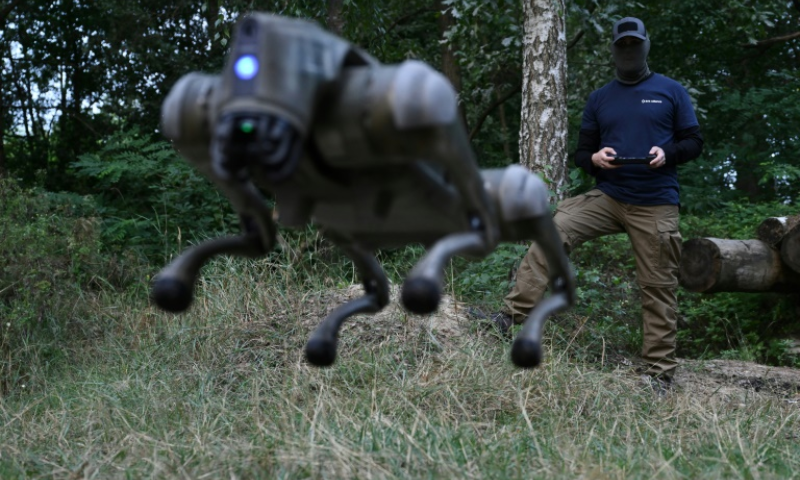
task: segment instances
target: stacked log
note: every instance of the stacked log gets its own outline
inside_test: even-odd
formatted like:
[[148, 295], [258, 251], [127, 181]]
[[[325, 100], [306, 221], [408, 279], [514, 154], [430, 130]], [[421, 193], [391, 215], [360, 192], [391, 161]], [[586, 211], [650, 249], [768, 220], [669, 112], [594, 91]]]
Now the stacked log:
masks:
[[773, 246], [779, 246], [782, 240], [791, 229], [798, 224], [800, 220], [800, 216], [792, 217], [770, 217], [761, 222], [757, 229], [757, 238]]
[[781, 242], [781, 259], [791, 268], [796, 272], [800, 272], [800, 223], [798, 223], [786, 233]]
[[692, 239], [684, 242], [680, 268], [680, 282], [682, 287], [690, 291], [706, 293], [727, 292], [783, 292], [792, 293], [800, 291], [800, 215], [792, 217], [772, 217], [765, 220], [759, 225], [757, 231], [758, 239], [750, 240], [733, 240], [713, 238], [704, 238]]

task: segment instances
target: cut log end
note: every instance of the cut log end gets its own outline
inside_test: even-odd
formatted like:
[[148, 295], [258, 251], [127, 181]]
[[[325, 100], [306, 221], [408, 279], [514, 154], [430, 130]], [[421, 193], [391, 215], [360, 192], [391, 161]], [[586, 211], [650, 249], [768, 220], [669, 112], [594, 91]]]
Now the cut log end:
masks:
[[800, 224], [800, 215], [795, 215], [786, 217], [769, 217], [762, 221], [757, 228], [758, 239], [778, 248], [786, 236]]
[[757, 235], [759, 239], [773, 246], [779, 244], [787, 231], [787, 217], [770, 217], [760, 223], [757, 229]]
[[680, 282], [684, 289], [694, 292], [704, 292], [712, 289], [717, 281], [721, 267], [720, 251], [716, 243], [709, 239], [703, 238], [698, 238], [684, 241], [680, 267]]

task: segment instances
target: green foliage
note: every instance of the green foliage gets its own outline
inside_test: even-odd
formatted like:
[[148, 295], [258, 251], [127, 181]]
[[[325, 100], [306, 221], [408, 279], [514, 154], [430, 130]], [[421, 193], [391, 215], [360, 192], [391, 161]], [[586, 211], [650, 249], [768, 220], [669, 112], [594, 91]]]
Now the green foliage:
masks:
[[56, 363], [60, 352], [55, 346], [59, 340], [86, 312], [92, 292], [108, 287], [122, 287], [131, 280], [132, 259], [118, 259], [101, 255], [97, 211], [91, 199], [70, 194], [57, 194], [20, 188], [17, 183], [8, 179], [0, 179], [0, 321], [0, 395], [12, 385], [25, 382], [31, 371]]
[[152, 259], [158, 258], [162, 260], [181, 247], [183, 242], [231, 230], [237, 222], [228, 203], [199, 173], [177, 154], [169, 143], [162, 141], [153, 141], [134, 128], [129, 131], [120, 131], [111, 136], [97, 152], [83, 155], [71, 165], [76, 175], [89, 185], [89, 190], [94, 192], [99, 211], [102, 216], [102, 239], [105, 246], [114, 250], [133, 248]]
[[[73, 195], [55, 195], [45, 192], [21, 189], [14, 181], [0, 178], [0, 256], [0, 290], [3, 300], [20, 299], [28, 306], [43, 308], [60, 284], [65, 284], [79, 289], [89, 287], [95, 278], [98, 245], [96, 233], [96, 218], [90, 215], [95, 212], [91, 200]], [[22, 319], [26, 322], [34, 320], [32, 316]]]
[[[520, 99], [522, 72], [522, 10], [520, 2], [509, 0], [480, 1], [474, 0], [444, 0], [443, 5], [454, 18], [453, 25], [443, 32], [441, 42], [453, 51], [461, 71], [459, 99], [466, 115], [468, 129], [473, 129], [478, 122], [484, 122], [473, 139], [473, 147], [476, 151], [481, 166], [486, 167], [504, 166], [519, 161], [517, 144], [519, 131]], [[498, 99], [510, 95], [509, 99], [498, 105]]]
[[710, 179], [719, 190], [735, 190], [753, 201], [767, 201], [796, 202], [798, 174], [800, 170], [800, 162], [795, 154], [800, 146], [795, 126], [800, 122], [800, 106], [792, 99], [796, 94], [796, 78], [777, 79], [770, 87], [754, 87], [743, 92], [733, 91], [725, 94], [708, 106], [714, 117], [714, 122], [708, 125], [708, 134], [714, 142], [707, 151], [707, 156], [716, 160], [711, 169], [717, 170], [715, 176], [701, 176], [683, 175], [684, 184], [708, 189]]
[[786, 353], [790, 344], [787, 337], [800, 331], [796, 318], [800, 303], [799, 297], [773, 294], [718, 293], [711, 295], [693, 295], [681, 292], [681, 311], [685, 324], [680, 330], [678, 342], [681, 354], [693, 358], [723, 358], [744, 360], [777, 365], [800, 366], [800, 357]]
[[[726, 172], [717, 166], [715, 162], [701, 158], [680, 166], [678, 173], [681, 187], [680, 192], [681, 206], [682, 210], [688, 213], [700, 215], [713, 215], [727, 204], [741, 197], [741, 194], [726, 183]], [[708, 188], [712, 184], [717, 188]]]
[[595, 179], [581, 168], [572, 167], [569, 172], [568, 196], [575, 196], [586, 192], [595, 187]]
[[497, 249], [481, 261], [457, 259], [455, 262], [458, 267], [458, 274], [453, 280], [453, 288], [458, 296], [473, 304], [483, 305], [490, 309], [499, 308], [501, 300], [509, 290], [516, 265], [528, 249], [527, 245], [515, 244], [500, 244]]
[[691, 238], [708, 237], [745, 240], [757, 238], [757, 227], [765, 218], [777, 216], [788, 216], [797, 214], [797, 206], [780, 203], [751, 203], [746, 200], [728, 202], [720, 205], [717, 209], [699, 214], [693, 214], [683, 215], [681, 219], [681, 230], [684, 240]]

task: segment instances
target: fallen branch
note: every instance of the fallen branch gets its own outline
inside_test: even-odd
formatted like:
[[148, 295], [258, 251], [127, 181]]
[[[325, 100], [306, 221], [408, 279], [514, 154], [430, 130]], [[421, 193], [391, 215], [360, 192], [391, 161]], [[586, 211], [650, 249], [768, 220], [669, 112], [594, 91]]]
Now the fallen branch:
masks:
[[754, 43], [748, 43], [740, 44], [741, 47], [748, 48], [767, 48], [778, 43], [783, 43], [795, 39], [800, 38], [800, 32], [796, 32], [789, 34], [785, 35], [757, 41]]

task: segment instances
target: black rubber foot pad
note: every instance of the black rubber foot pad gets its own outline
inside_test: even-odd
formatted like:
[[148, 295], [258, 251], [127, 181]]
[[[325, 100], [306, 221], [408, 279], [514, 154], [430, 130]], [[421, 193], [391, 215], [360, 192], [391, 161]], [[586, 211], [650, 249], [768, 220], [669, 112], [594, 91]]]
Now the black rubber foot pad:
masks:
[[177, 313], [185, 311], [191, 304], [193, 300], [193, 293], [191, 288], [184, 283], [173, 278], [162, 278], [155, 281], [152, 288], [151, 297], [158, 307], [166, 311]]
[[532, 340], [517, 338], [513, 344], [511, 352], [511, 357], [514, 364], [521, 368], [535, 368], [542, 362], [542, 353], [541, 344]]
[[401, 299], [404, 306], [407, 310], [415, 314], [429, 314], [436, 311], [441, 299], [440, 285], [436, 282], [426, 278], [415, 278], [406, 280], [403, 286]]
[[305, 352], [308, 362], [319, 367], [326, 367], [331, 365], [335, 362], [337, 346], [336, 341], [317, 339], [312, 339], [307, 343]]

